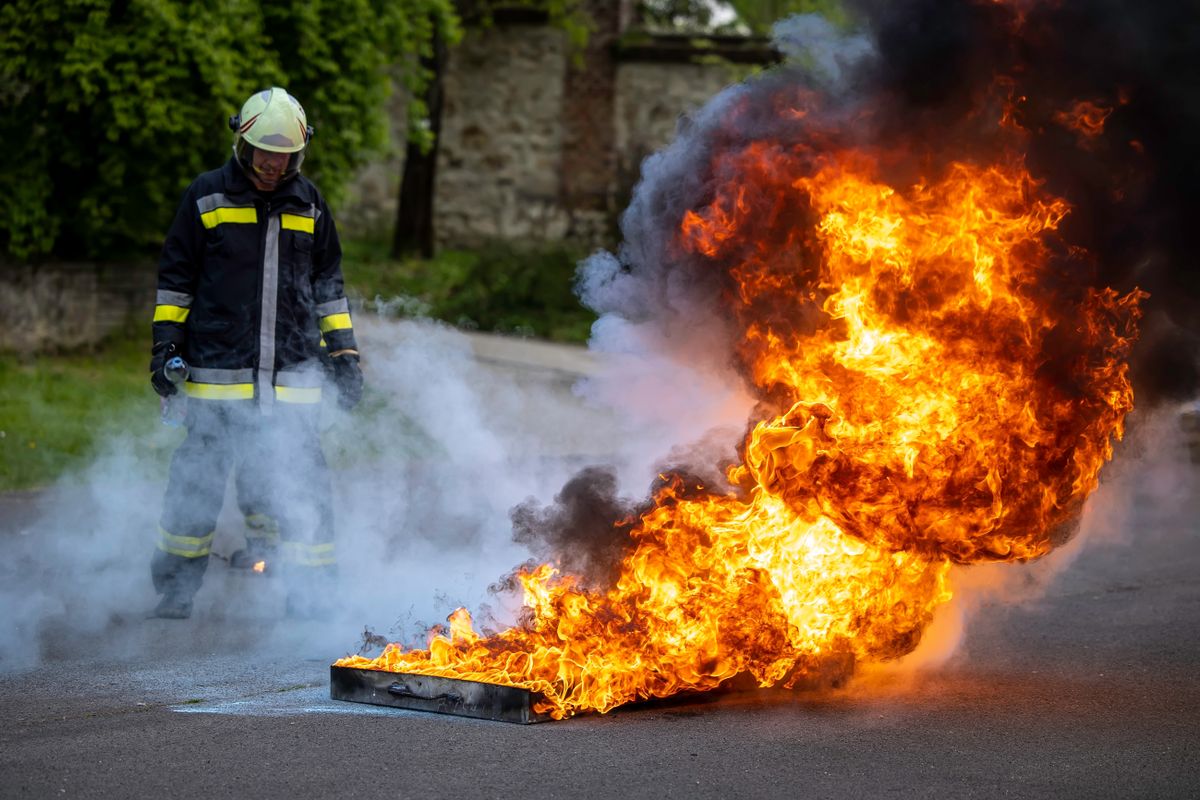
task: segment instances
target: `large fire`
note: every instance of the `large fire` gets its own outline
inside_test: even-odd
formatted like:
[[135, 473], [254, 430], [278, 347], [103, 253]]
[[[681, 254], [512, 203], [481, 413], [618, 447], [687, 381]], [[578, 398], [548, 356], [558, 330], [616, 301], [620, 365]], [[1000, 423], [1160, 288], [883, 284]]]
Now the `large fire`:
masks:
[[526, 607], [521, 624], [486, 637], [474, 632], [468, 611], [459, 609], [421, 652], [390, 644], [378, 658], [345, 657], [337, 665], [429, 674], [524, 687], [542, 694], [555, 717], [752, 678], [759, 686], [796, 686], [849, 665], [898, 657], [911, 651], [938, 608], [953, 597], [947, 574], [952, 564], [1036, 559], [1067, 538], [1133, 403], [1124, 360], [1133, 338], [1139, 293], [1054, 290], [1088, 265], [1087, 255], [1058, 242], [1056, 229], [1070, 210], [1065, 202], [1044, 192], [1015, 155], [987, 164], [957, 162], [909, 185], [888, 185], [876, 159], [860, 151], [822, 150], [759, 141], [716, 154], [713, 172], [718, 182], [707, 204], [688, 211], [678, 223], [677, 247], [729, 273], [725, 299], [740, 326], [742, 370], [762, 399], [760, 420], [750, 428], [724, 486], [703, 486], [680, 475], [663, 475], [649, 508], [633, 523], [631, 546], [611, 587], [596, 591], [547, 564], [519, 571]]

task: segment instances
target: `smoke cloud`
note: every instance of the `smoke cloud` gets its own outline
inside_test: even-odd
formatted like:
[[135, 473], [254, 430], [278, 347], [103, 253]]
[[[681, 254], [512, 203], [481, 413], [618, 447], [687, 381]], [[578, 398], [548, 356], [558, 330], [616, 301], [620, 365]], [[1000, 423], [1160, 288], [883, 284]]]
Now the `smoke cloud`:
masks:
[[[496, 625], [514, 621], [521, 597], [489, 594], [488, 589], [504, 570], [531, 557], [530, 549], [514, 541], [510, 511], [532, 497], [552, 497], [580, 465], [603, 462], [621, 470], [651, 460], [637, 441], [628, 442], [619, 432], [640, 424], [583, 402], [571, 390], [580, 375], [553, 366], [568, 359], [516, 355], [507, 363], [482, 350], [490, 342], [429, 321], [401, 321], [359, 313], [356, 318], [370, 393], [353, 417], [326, 408], [324, 443], [333, 471], [339, 568], [336, 618], [322, 624], [284, 618], [285, 574], [262, 577], [228, 567], [227, 558], [242, 545], [245, 532], [231, 480], [208, 569], [191, 621], [143, 620], [156, 601], [148, 575], [163, 497], [165, 459], [182, 435], [161, 425], [155, 412], [141, 414], [137, 425], [103, 444], [95, 461], [46, 491], [13, 501], [21, 509], [4, 517], [18, 529], [0, 539], [0, 672], [29, 668], [48, 658], [144, 659], [166, 627], [211, 622], [205, 635], [231, 646], [329, 659], [357, 650], [364, 626], [395, 641], [422, 642], [425, 630], [457, 607], [488, 605]], [[131, 407], [158, 408], [148, 386], [144, 395], [130, 398]], [[507, 353], [540, 346], [517, 342], [500, 349]]]
[[535, 557], [541, 560], [557, 560], [562, 569], [573, 575], [580, 576], [586, 585], [609, 583], [615, 577], [614, 570], [628, 548], [630, 531], [636, 518], [633, 504], [621, 501], [616, 495], [617, 483], [612, 470], [590, 466], [574, 476], [555, 497], [554, 506], [542, 508], [532, 499], [516, 507], [512, 512], [513, 536], [516, 542], [529, 545]]
[[[1200, 163], [1193, 153], [1200, 112], [1200, 21], [1189, 6], [1110, 0], [1090, 2], [851, 2], [862, 29], [847, 35], [815, 17], [796, 17], [775, 27], [776, 41], [790, 64], [724, 91], [680, 122], [675, 141], [643, 162], [641, 180], [621, 221], [623, 241], [615, 253], [599, 252], [579, 265], [578, 295], [599, 316], [589, 346], [597, 360], [587, 376], [489, 366], [474, 356], [470, 337], [433, 323], [357, 317], [374, 408], [352, 419], [334, 418], [325, 440], [334, 464], [342, 613], [334, 625], [303, 628], [305, 646], [332, 656], [351, 650], [362, 625], [409, 642], [455, 607], [489, 604], [497, 625], [514, 618], [519, 598], [485, 591], [500, 572], [532, 556], [553, 562], [595, 587], [605, 584], [628, 547], [630, 528], [659, 472], [683, 476], [685, 485], [718, 487], [749, 421], [774, 401], [749, 380], [741, 353], [745, 332], [724, 301], [735, 288], [730, 276], [677, 244], [684, 212], [705, 206], [733, 166], [719, 154], [757, 142], [799, 143], [807, 159], [832, 149], [900, 140], [911, 143], [903, 161], [882, 164], [891, 180], [910, 183], [949, 160], [989, 156], [1001, 137], [1024, 136], [1029, 169], [1074, 207], [1060, 233], [1095, 259], [1091, 285], [1150, 291], [1146, 317], [1132, 363], [1139, 405], [1192, 397], [1200, 386], [1197, 275], [1190, 238]], [[161, 499], [161, 458], [148, 458], [138, 443], [160, 434], [151, 421], [109, 445], [95, 464], [42, 496], [38, 518], [0, 544], [0, 670], [25, 668], [82, 636], [109, 655], [129, 658], [161, 622], [140, 620], [154, 602], [147, 573]], [[1147, 446], [1139, 483], [1115, 479], [1100, 488], [1072, 548], [1118, 536], [1130, 494], [1153, 492], [1175, 499], [1188, 474], [1177, 453]], [[261, 622], [278, 620], [282, 596], [277, 578], [234, 585], [215, 563], [201, 592], [196, 613]], [[785, 194], [778, 207], [760, 209], [761, 239], [776, 241], [811, 224], [811, 208]], [[1081, 101], [1108, 110], [1101, 133], [1085, 136], [1063, 122]], [[789, 289], [812, 280], [810, 242], [796, 240]], [[227, 507], [215, 548], [225, 556], [240, 544], [240, 520]], [[819, 307], [772, 309], [766, 299], [763, 314], [795, 314], [788, 327], [801, 332], [814, 323]], [[983, 577], [963, 594], [962, 614], [997, 588]], [[294, 648], [297, 638], [266, 626], [259, 646]], [[1137, 443], [1171, 429], [1164, 423], [1135, 429]], [[997, 133], [995, 122], [1007, 107], [1013, 126]]]
[[[976, 2], [852, 2], [861, 32], [841, 33], [817, 16], [798, 16], [775, 25], [776, 45], [790, 63], [725, 91], [680, 122], [675, 142], [643, 163], [642, 178], [622, 219], [623, 241], [615, 253], [598, 253], [580, 265], [580, 298], [600, 315], [590, 345], [597, 353], [638, 353], [660, 374], [680, 365], [731, 390], [721, 418], [726, 431], [779, 406], [770, 386], [751, 387], [745, 360], [748, 322], [730, 311], [739, 288], [728, 266], [775, 259], [767, 273], [789, 299], [774, 308], [770, 296], [754, 298], [753, 318], [801, 338], [819, 323], [820, 308], [795, 304], [798, 287], [812, 286], [820, 256], [803, 232], [814, 227], [811, 209], [791, 181], [814, 170], [822, 154], [851, 149], [876, 157], [883, 180], [897, 187], [913, 186], [959, 162], [985, 164], [1001, 161], [1017, 141], [1025, 164], [1047, 193], [1064, 198], [1071, 210], [1058, 233], [1048, 241], [1051, 270], [1042, 284], [1024, 288], [1052, 308], [1081, 308], [1092, 289], [1149, 290], [1141, 338], [1129, 360], [1138, 407], [1164, 409], [1161, 419], [1175, 420], [1176, 402], [1195, 395], [1200, 381], [1200, 334], [1189, 224], [1196, 210], [1194, 140], [1200, 61], [1195, 12], [1136, 3]], [[742, 251], [723, 250], [720, 264], [680, 245], [679, 229], [692, 211], [710, 207], [718, 187], [736, 185], [750, 159], [725, 157], [759, 147], [774, 155], [762, 163], [791, 165], [793, 170], [743, 176], [766, 190], [737, 195]], [[1083, 531], [1051, 565], [1004, 573], [999, 566], [970, 572], [957, 608], [968, 616], [975, 598], [1004, 593], [1011, 579], [1043, 586], [1113, 519], [1090, 512], [1081, 523], [1056, 530], [1050, 540], [1058, 545]], [[1076, 333], [1088, 323], [1068, 314], [1046, 341], [1039, 379], [1070, 397], [1079, 393], [1068, 366], [1090, 357]], [[522, 522], [521, 541], [543, 543], [566, 564], [571, 546], [561, 532], [572, 503], [562, 497], [560, 509]], [[730, 462], [728, 452], [699, 450], [673, 461], [686, 469], [717, 471]], [[1092, 503], [1127, 509], [1141, 482], [1113, 481]], [[609, 384], [592, 378], [582, 390], [616, 408]], [[1183, 464], [1163, 465], [1161, 450], [1153, 455], [1161, 475], [1186, 475]], [[1178, 425], [1142, 423], [1135, 441], [1144, 441], [1149, 429], [1178, 431]], [[762, 256], [755, 248], [786, 242], [787, 253]], [[572, 493], [586, 492], [587, 473], [572, 481]], [[1138, 459], [1136, 444], [1124, 446], [1125, 458]], [[603, 536], [620, 539], [621, 528], [610, 526]], [[612, 545], [602, 551], [614, 557], [624, 551]], [[1025, 599], [1040, 594], [1023, 584]]]
[[[1140, 403], [1190, 399], [1200, 388], [1200, 272], [1196, 271], [1192, 223], [1200, 209], [1196, 188], [1200, 173], [1194, 145], [1200, 120], [1200, 19], [1190, 3], [1141, 3], [1123, 0], [940, 3], [927, 0], [888, 2], [857, 0], [851, 4], [872, 31], [880, 56], [867, 70], [886, 106], [887, 133], [918, 133], [945, 147], [947, 135], [970, 123], [981, 96], [999, 91], [1012, 101], [1013, 120], [1028, 138], [1028, 165], [1049, 191], [1066, 199], [1073, 209], [1061, 229], [1066, 240], [1086, 249], [1099, 260], [1095, 283], [1127, 292], [1136, 286], [1150, 293], [1140, 339], [1131, 360], [1134, 385]], [[1070, 127], [1070, 114], [1082, 103], [1091, 103], [1105, 114], [1101, 131], [1088, 135]]]

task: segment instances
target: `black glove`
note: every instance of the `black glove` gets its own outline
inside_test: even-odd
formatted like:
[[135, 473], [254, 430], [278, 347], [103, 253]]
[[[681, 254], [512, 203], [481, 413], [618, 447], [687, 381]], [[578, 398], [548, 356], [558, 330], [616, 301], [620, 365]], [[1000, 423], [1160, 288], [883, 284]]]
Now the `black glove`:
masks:
[[152, 347], [152, 356], [150, 364], [151, 382], [156, 393], [165, 398], [175, 394], [178, 390], [177, 386], [164, 375], [164, 364], [177, 354], [178, 350], [175, 344], [166, 342], [159, 342]]
[[347, 411], [351, 410], [360, 402], [363, 392], [363, 377], [359, 363], [359, 356], [355, 353], [344, 353], [330, 357], [333, 379], [338, 391], [338, 406]]

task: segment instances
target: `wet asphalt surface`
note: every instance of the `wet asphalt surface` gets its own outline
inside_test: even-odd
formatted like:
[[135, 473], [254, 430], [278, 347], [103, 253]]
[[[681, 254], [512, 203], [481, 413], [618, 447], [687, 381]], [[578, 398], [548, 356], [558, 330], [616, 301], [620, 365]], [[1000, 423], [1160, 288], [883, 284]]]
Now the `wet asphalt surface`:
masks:
[[987, 600], [972, 616], [956, 656], [932, 671], [879, 676], [827, 694], [751, 693], [683, 699], [528, 727], [337, 702], [329, 699], [328, 668], [332, 655], [307, 644], [320, 638], [312, 628], [265, 613], [239, 614], [238, 594], [261, 592], [269, 584], [215, 571], [228, 602], [182, 623], [116, 615], [105, 630], [82, 636], [43, 631], [41, 664], [0, 677], [0, 797], [207, 796], [578, 797], [1197, 797], [1200, 790], [1200, 543], [1189, 505], [1150, 522], [1135, 543], [1091, 543], [1050, 583], [1016, 606]]
[[[1179, 466], [1166, 482], [1145, 480], [1100, 493], [1084, 529], [1099, 531], [1031, 567], [1003, 567], [1005, 590], [976, 600], [958, 648], [940, 665], [863, 676], [842, 689], [821, 693], [751, 692], [674, 699], [538, 725], [523, 726], [339, 702], [329, 698], [329, 664], [355, 647], [361, 622], [303, 623], [283, 618], [277, 581], [234, 573], [218, 561], [206, 581], [207, 600], [188, 621], [143, 620], [147, 597], [74, 625], [69, 603], [58, 617], [44, 598], [35, 608], [43, 624], [21, 627], [28, 610], [11, 591], [0, 614], [0, 645], [29, 638], [27, 660], [0, 662], [0, 797], [195, 797], [650, 798], [1046, 797], [1053, 798], [1200, 797], [1200, 521], [1200, 468]], [[0, 495], [0, 543], [38, 536], [39, 494]], [[145, 503], [154, 504], [159, 488], [148, 487]]]

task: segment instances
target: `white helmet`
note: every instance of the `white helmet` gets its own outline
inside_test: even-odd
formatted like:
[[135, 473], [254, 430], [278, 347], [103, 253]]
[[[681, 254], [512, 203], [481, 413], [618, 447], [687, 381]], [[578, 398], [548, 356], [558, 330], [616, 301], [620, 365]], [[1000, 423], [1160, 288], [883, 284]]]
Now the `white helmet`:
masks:
[[315, 132], [307, 123], [306, 115], [300, 103], [282, 88], [274, 87], [256, 93], [246, 100], [239, 114], [229, 117], [229, 127], [235, 132], [234, 151], [239, 162], [247, 174], [253, 174], [252, 160], [254, 148], [271, 152], [292, 154], [280, 183], [295, 176], [299, 172], [307, 144]]

